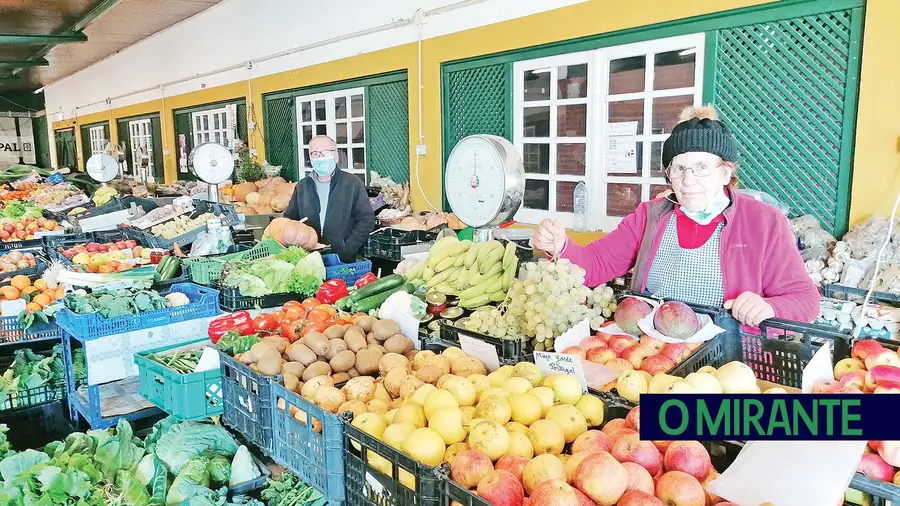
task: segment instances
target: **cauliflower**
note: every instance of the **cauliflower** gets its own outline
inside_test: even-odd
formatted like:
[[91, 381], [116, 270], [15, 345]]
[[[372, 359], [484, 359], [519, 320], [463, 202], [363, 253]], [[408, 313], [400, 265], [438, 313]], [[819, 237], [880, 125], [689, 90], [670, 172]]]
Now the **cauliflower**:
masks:
[[167, 302], [167, 306], [172, 307], [176, 307], [190, 304], [190, 300], [184, 293], [178, 292], [171, 292], [165, 296]]

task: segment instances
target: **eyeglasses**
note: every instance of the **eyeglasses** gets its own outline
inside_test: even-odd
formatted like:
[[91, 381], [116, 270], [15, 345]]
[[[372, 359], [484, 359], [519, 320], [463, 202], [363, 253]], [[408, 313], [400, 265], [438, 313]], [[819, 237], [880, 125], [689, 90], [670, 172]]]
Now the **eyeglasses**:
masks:
[[670, 179], [682, 179], [689, 169], [695, 177], [709, 177], [718, 166], [711, 166], [703, 164], [693, 166], [689, 167], [677, 165], [671, 166], [665, 169], [665, 175]]
[[322, 158], [328, 156], [332, 153], [336, 153], [336, 150], [323, 150], [321, 151], [311, 151], [309, 154], [310, 158]]

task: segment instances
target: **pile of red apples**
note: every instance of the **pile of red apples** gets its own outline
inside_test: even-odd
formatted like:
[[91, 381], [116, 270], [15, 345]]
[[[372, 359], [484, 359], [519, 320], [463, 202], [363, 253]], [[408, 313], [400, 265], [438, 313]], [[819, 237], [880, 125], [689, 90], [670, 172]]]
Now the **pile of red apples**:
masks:
[[[839, 360], [834, 366], [834, 380], [819, 380], [814, 385], [812, 393], [900, 393], [900, 355], [896, 352], [888, 349], [876, 340], [860, 340], [851, 347], [851, 357]], [[900, 473], [896, 470], [900, 465], [900, 441], [870, 441], [858, 467], [857, 471], [871, 478], [900, 485]]]
[[639, 339], [629, 335], [619, 334], [610, 335], [599, 332], [592, 336], [587, 338], [578, 345], [566, 348], [562, 353], [578, 356], [582, 359], [620, 370], [638, 370], [647, 372], [650, 376], [667, 372], [687, 358], [695, 350], [704, 343], [666, 343], [643, 334]]
[[530, 459], [517, 455], [504, 455], [494, 465], [485, 454], [477, 450], [468, 450], [457, 455], [450, 461], [451, 477], [455, 482], [495, 506], [713, 506], [737, 506], [709, 493], [706, 486], [717, 476], [705, 447], [697, 441], [641, 441], [639, 437], [639, 407], [634, 407], [625, 418], [609, 420], [601, 430], [589, 430], [579, 435], [561, 455], [550, 453], [536, 455]]

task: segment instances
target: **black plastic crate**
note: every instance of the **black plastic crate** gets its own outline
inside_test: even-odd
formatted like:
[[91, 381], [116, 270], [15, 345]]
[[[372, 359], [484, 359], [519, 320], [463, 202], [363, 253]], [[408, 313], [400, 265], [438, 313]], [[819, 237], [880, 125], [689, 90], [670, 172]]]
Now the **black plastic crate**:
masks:
[[32, 249], [39, 249], [43, 247], [44, 243], [44, 238], [38, 238], [36, 239], [20, 240], [4, 242], [0, 242], [0, 252], [5, 252], [13, 250]]
[[[448, 506], [444, 494], [446, 471], [440, 467], [433, 467], [418, 462], [396, 449], [351, 425], [353, 415], [348, 413], [341, 418], [344, 424], [344, 446], [345, 480], [348, 485], [346, 491], [346, 506]], [[382, 467], [380, 472], [373, 465]], [[414, 483], [414, 490], [407, 485]], [[390, 469], [383, 469], [386, 464]], [[391, 475], [384, 474], [387, 470]]]
[[[71, 265], [72, 261], [64, 256], [63, 251], [73, 246], [95, 242], [101, 244], [132, 239], [126, 235], [122, 229], [115, 230], [69, 234], [58, 236], [47, 236], [45, 242], [44, 251], [50, 259], [59, 261], [67, 265]], [[143, 246], [145, 245], [142, 241], [138, 240], [139, 245]]]
[[434, 242], [438, 233], [416, 230], [408, 231], [392, 228], [387, 228], [372, 233], [368, 237], [364, 252], [364, 256], [368, 258], [378, 258], [398, 262], [403, 259], [403, 251], [404, 247], [420, 244]]
[[216, 287], [220, 294], [220, 306], [223, 311], [230, 312], [241, 310], [260, 309], [280, 307], [287, 302], [293, 300], [302, 300], [311, 295], [298, 294], [289, 292], [273, 294], [257, 297], [241, 296], [238, 288], [217, 286]]
[[727, 311], [721, 311], [715, 319], [715, 323], [726, 330], [672, 370], [669, 374], [682, 377], [707, 365], [718, 367], [732, 361], [740, 361], [752, 367], [758, 379], [800, 389], [803, 369], [821, 345], [827, 341], [831, 343], [833, 364], [841, 358], [849, 356], [852, 336], [823, 327], [783, 320], [771, 319], [762, 323], [757, 330], [742, 326]]
[[54, 441], [61, 440], [76, 430], [68, 416], [66, 403], [62, 400], [57, 400], [43, 405], [8, 411], [0, 412], [0, 422], [8, 426], [7, 438], [12, 446], [17, 450], [21, 451], [30, 448], [39, 449]]
[[124, 210], [127, 208], [119, 196], [113, 197], [108, 203], [98, 206], [94, 205], [92, 201], [90, 203], [90, 207], [86, 206], [81, 206], [88, 208], [80, 213], [65, 216], [67, 220], [74, 225], [78, 225], [78, 222], [83, 219], [99, 216], [110, 213]]
[[458, 328], [443, 322], [440, 323], [440, 339], [451, 343], [455, 346], [460, 346], [459, 341], [459, 332], [463, 332], [467, 335], [484, 342], [491, 344], [496, 348], [498, 357], [502, 363], [514, 364], [518, 362], [527, 361], [533, 361], [533, 351], [528, 340], [524, 339], [503, 339], [473, 331]]
[[251, 444], [257, 447], [271, 457], [273, 450], [273, 414], [271, 381], [282, 382], [281, 376], [271, 377], [255, 372], [226, 353], [219, 351], [220, 365], [222, 372], [222, 386], [224, 393], [224, 405], [223, 422], [240, 434]]
[[[862, 303], [868, 291], [867, 289], [845, 286], [837, 284], [828, 284], [820, 287], [820, 293], [825, 297], [853, 302], [860, 304]], [[873, 292], [870, 300], [871, 302], [883, 304], [896, 307], [900, 307], [900, 295], [886, 292]]]

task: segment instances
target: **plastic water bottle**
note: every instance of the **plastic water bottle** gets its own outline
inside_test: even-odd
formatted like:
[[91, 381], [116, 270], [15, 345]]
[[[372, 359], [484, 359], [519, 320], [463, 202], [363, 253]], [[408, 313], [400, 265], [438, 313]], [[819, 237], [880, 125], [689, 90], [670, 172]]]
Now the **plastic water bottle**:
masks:
[[587, 228], [586, 220], [587, 206], [586, 184], [582, 181], [576, 185], [574, 192], [574, 228], [578, 231], [585, 231]]

